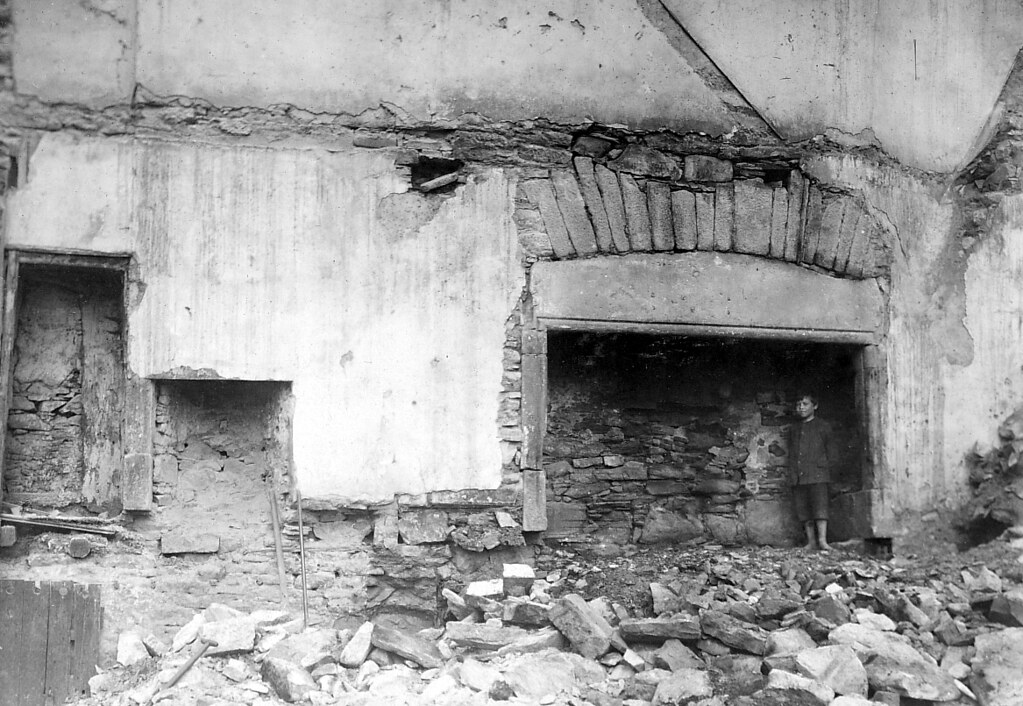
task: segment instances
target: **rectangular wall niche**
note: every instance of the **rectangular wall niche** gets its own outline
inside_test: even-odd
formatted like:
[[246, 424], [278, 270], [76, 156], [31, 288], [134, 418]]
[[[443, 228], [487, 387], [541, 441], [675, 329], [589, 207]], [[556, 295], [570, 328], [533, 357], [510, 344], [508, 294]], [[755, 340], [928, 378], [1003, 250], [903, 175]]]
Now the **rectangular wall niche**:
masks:
[[187, 533], [219, 538], [221, 550], [228, 551], [251, 545], [254, 538], [262, 537], [271, 525], [267, 486], [272, 480], [286, 487], [290, 471], [291, 445], [291, 385], [286, 382], [199, 380], [157, 380], [156, 433], [154, 437], [154, 499], [161, 508], [159, 519], [164, 526]]
[[120, 419], [124, 385], [122, 332], [123, 322], [123, 274], [115, 269], [72, 267], [22, 263], [18, 272], [16, 314], [11, 366], [11, 394], [7, 420], [3, 465], [4, 496], [7, 500], [45, 507], [62, 507], [83, 502], [95, 510], [105, 509], [119, 511], [116, 488], [122, 461]]
[[787, 481], [786, 428], [793, 420], [796, 391], [812, 389], [820, 396], [819, 413], [837, 429], [843, 459], [834, 475], [833, 495], [861, 489], [864, 451], [857, 404], [857, 346], [746, 339], [706, 338], [625, 333], [548, 332], [548, 378], [549, 412], [543, 464], [547, 475], [549, 538], [589, 537], [596, 541], [653, 543], [705, 540], [728, 544], [748, 543], [787, 544], [799, 536], [791, 512]]

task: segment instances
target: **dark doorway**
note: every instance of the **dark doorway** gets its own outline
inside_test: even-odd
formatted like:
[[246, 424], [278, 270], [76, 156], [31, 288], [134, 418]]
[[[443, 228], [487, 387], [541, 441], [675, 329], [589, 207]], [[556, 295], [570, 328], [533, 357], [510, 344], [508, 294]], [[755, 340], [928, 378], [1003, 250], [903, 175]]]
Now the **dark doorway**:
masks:
[[[7, 373], [10, 391], [3, 459], [4, 499], [42, 507], [63, 507], [76, 504], [119, 512], [118, 489], [122, 464], [121, 420], [124, 397], [123, 326], [123, 260], [97, 259], [98, 267], [87, 266], [88, 258], [74, 258], [76, 266], [64, 264], [64, 257], [22, 254], [20, 263], [8, 257], [8, 287], [15, 288], [14, 311], [8, 311]], [[12, 267], [17, 278], [11, 282]]]

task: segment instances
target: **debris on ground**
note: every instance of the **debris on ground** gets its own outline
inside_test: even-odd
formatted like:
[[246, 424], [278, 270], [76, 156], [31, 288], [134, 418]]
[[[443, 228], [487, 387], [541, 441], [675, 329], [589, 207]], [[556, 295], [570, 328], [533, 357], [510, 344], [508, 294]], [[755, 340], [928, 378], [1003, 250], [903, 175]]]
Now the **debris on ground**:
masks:
[[355, 629], [323, 624], [304, 625], [301, 617], [270, 610], [245, 613], [217, 603], [196, 614], [167, 647], [151, 636], [125, 632], [118, 642], [118, 664], [92, 677], [92, 696], [79, 705], [252, 706], [287, 703], [357, 706], [373, 704], [553, 704], [569, 706], [611, 706], [813, 704], [836, 706], [912, 703], [1009, 705], [1023, 703], [1023, 527], [1016, 526], [976, 554], [880, 559], [861, 554], [851, 542], [828, 553], [759, 547], [729, 548], [713, 545], [652, 550], [631, 547], [596, 556], [582, 548], [552, 548], [532, 566], [505, 564], [503, 575], [443, 590], [445, 624], [415, 633], [368, 621]]

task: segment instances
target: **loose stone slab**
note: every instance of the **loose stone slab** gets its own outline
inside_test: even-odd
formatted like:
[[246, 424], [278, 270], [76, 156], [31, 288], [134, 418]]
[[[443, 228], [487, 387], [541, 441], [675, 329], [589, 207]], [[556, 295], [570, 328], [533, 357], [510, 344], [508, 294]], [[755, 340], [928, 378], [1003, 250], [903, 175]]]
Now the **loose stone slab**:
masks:
[[687, 704], [699, 699], [711, 696], [713, 692], [709, 675], [706, 671], [690, 668], [683, 668], [676, 671], [658, 683], [654, 693], [653, 704], [666, 706]]
[[181, 532], [171, 532], [163, 534], [160, 542], [161, 554], [172, 555], [190, 553], [198, 553], [205, 554], [218, 552], [220, 547], [220, 539], [217, 535], [209, 534], [197, 534], [183, 531]]
[[256, 637], [254, 620], [248, 616], [242, 616], [204, 623], [200, 629], [200, 635], [203, 639], [217, 641], [217, 646], [210, 646], [207, 650], [207, 654], [214, 655], [251, 651], [254, 647]]
[[374, 646], [415, 662], [427, 669], [438, 668], [443, 665], [444, 659], [434, 644], [415, 636], [406, 634], [394, 629], [378, 625], [374, 629], [370, 640]]
[[456, 622], [447, 622], [445, 630], [445, 637], [458, 645], [488, 650], [496, 650], [521, 640], [527, 636], [527, 631], [519, 627], [495, 626], [480, 624]]
[[677, 616], [668, 618], [627, 619], [620, 622], [618, 629], [622, 637], [628, 642], [642, 642], [661, 643], [670, 639], [674, 639], [691, 642], [700, 639], [702, 635], [700, 623], [695, 617], [684, 617]]
[[826, 684], [834, 690], [836, 694], [866, 696], [868, 692], [868, 677], [865, 669], [853, 650], [849, 646], [838, 645], [834, 646], [825, 646], [801, 652], [795, 655], [795, 664], [803, 675], [822, 683]]
[[766, 653], [768, 633], [757, 626], [747, 624], [731, 616], [720, 611], [708, 610], [701, 615], [700, 624], [705, 634], [716, 639], [729, 646], [753, 654], [762, 655]]
[[301, 701], [310, 692], [315, 691], [319, 688], [309, 673], [298, 665], [283, 659], [269, 657], [263, 660], [261, 668], [261, 676], [274, 690], [280, 698], [290, 703]]
[[372, 648], [372, 635], [375, 625], [367, 621], [362, 624], [342, 651], [338, 660], [341, 665], [351, 668], [357, 668], [365, 662]]
[[549, 616], [552, 622], [584, 657], [595, 659], [607, 652], [610, 647], [612, 630], [611, 626], [587, 604], [585, 600], [577, 594], [568, 594], [551, 605]]

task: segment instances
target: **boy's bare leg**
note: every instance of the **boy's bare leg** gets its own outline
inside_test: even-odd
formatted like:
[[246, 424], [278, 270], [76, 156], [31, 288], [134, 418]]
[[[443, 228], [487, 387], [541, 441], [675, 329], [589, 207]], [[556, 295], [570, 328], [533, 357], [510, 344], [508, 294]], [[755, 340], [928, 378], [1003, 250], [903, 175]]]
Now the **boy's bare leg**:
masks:
[[818, 547], [822, 550], [829, 550], [830, 546], [827, 541], [827, 520], [816, 520], [815, 523], [816, 525]]
[[814, 549], [817, 545], [815, 541], [814, 530], [814, 522], [808, 521], [803, 523], [807, 541], [806, 548], [810, 549]]

